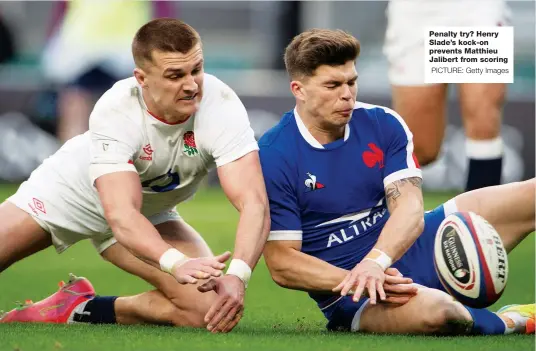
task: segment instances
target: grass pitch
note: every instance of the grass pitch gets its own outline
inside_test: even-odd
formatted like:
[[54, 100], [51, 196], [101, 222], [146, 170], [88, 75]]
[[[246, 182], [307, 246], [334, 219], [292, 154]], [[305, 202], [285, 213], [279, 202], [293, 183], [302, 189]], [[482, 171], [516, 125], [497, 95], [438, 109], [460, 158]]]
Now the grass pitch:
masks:
[[[250, 283], [246, 296], [246, 314], [233, 333], [213, 335], [203, 330], [149, 326], [35, 325], [24, 324], [0, 325], [0, 350], [78, 350], [153, 350], [157, 351], [168, 350], [336, 350], [340, 351], [371, 350], [401, 351], [458, 350], [535, 350], [535, 340], [533, 336], [444, 337], [386, 336], [342, 333], [328, 333], [324, 328], [326, 320], [306, 293], [282, 289], [272, 282], [262, 258]], [[0, 275], [0, 309], [8, 310], [14, 307], [14, 301], [27, 299], [40, 300], [56, 290], [58, 281], [66, 278], [69, 272], [88, 277], [100, 295], [132, 295], [148, 290], [150, 286], [138, 278], [121, 271], [99, 257], [88, 241], [76, 245], [61, 255], [57, 255], [51, 248], [14, 265]], [[181, 215], [203, 235], [215, 253], [233, 248], [234, 236], [238, 215], [220, 190], [202, 190], [194, 200], [178, 207]], [[532, 233], [510, 256], [510, 273], [507, 289], [493, 310], [505, 304], [534, 302], [535, 271], [534, 267], [535, 251], [535, 237]], [[430, 209], [450, 198], [452, 194], [425, 194], [425, 208]], [[16, 190], [16, 186], [2, 185], [0, 189], [0, 202]]]

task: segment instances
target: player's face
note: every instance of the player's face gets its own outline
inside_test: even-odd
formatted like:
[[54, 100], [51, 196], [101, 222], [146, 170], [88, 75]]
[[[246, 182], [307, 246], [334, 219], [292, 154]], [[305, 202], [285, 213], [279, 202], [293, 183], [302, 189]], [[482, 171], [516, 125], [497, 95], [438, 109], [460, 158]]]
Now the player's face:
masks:
[[177, 52], [166, 52], [154, 51], [152, 57], [152, 63], [148, 63], [148, 67], [144, 70], [145, 74], [145, 83], [150, 96], [162, 114], [172, 116], [189, 116], [196, 112], [199, 108], [202, 96], [202, 89], [204, 73], [203, 68], [203, 53], [200, 43], [191, 49], [188, 53], [184, 54]]
[[355, 104], [357, 92], [357, 73], [354, 61], [348, 61], [344, 65], [336, 66], [322, 65], [317, 68], [313, 76], [306, 78], [302, 81], [302, 93], [297, 98], [301, 100], [307, 113], [320, 119], [324, 125], [328, 126], [339, 127], [344, 126], [350, 119]]

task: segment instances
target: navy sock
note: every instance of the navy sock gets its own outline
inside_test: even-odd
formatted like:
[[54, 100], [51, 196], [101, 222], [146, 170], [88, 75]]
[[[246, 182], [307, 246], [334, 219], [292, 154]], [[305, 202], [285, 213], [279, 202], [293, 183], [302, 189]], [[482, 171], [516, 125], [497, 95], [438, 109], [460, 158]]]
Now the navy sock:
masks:
[[497, 158], [487, 159], [469, 159], [468, 175], [466, 187], [466, 191], [473, 190], [489, 186], [499, 185], [501, 183], [502, 161], [502, 157]]
[[486, 309], [478, 309], [472, 308], [465, 306], [471, 315], [473, 320], [472, 334], [489, 335], [503, 335], [506, 329], [504, 321], [498, 316], [494, 313]]
[[73, 321], [78, 322], [90, 323], [95, 324], [115, 324], [116, 320], [114, 304], [118, 296], [95, 296], [93, 299], [88, 301], [81, 313], [75, 313], [73, 317]]

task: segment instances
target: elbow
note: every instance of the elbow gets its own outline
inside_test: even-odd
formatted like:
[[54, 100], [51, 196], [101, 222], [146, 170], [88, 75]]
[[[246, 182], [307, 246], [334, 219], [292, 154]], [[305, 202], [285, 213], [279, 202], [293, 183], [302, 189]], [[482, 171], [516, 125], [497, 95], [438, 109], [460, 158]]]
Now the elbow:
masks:
[[414, 224], [415, 230], [418, 234], [419, 235], [423, 232], [425, 224], [424, 217], [424, 212], [423, 208], [422, 203], [420, 205], [416, 205], [413, 211], [412, 212], [412, 216], [415, 220]]
[[279, 286], [285, 288], [289, 288], [288, 280], [286, 278], [284, 272], [285, 270], [280, 268], [274, 269], [270, 268], [270, 273], [273, 281]]
[[425, 225], [424, 216], [422, 215], [420, 215], [418, 219], [416, 224], [415, 229], [419, 236], [424, 230]]
[[288, 277], [289, 271], [288, 267], [284, 265], [285, 259], [280, 255], [276, 255], [270, 250], [265, 250], [264, 254], [265, 260], [267, 266], [273, 281], [278, 285], [285, 288], [289, 288], [289, 281]]
[[129, 226], [137, 212], [132, 209], [116, 209], [110, 210], [105, 212], [105, 217], [114, 235], [119, 242], [123, 235], [125, 231], [124, 229]]

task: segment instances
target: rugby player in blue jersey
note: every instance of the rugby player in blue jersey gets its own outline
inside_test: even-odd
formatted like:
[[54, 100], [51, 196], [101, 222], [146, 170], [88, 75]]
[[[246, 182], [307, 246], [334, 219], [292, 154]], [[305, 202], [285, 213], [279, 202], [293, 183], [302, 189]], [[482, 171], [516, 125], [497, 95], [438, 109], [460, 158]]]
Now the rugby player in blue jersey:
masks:
[[534, 229], [535, 180], [482, 189], [460, 195], [432, 211], [424, 213], [421, 186], [421, 172], [413, 154], [412, 134], [400, 116], [390, 109], [356, 101], [358, 76], [355, 65], [360, 49], [357, 39], [343, 31], [315, 29], [303, 33], [294, 38], [285, 51], [285, 64], [291, 80], [290, 89], [296, 100], [296, 107], [284, 115], [279, 123], [265, 134], [259, 142], [261, 161], [270, 202], [271, 230], [264, 254], [273, 279], [282, 287], [308, 291], [328, 320], [327, 329], [395, 333], [426, 333], [499, 334], [532, 332], [534, 327], [534, 304], [510, 306], [497, 313], [463, 306], [444, 291], [433, 268], [433, 243], [437, 228], [446, 215], [458, 211], [472, 211], [486, 218], [500, 234], [506, 248], [509, 252]]

